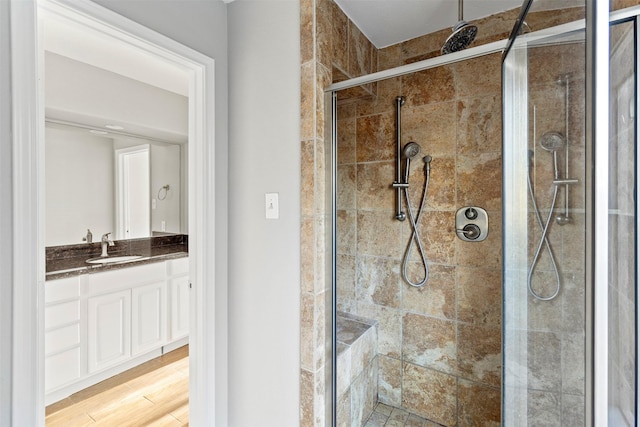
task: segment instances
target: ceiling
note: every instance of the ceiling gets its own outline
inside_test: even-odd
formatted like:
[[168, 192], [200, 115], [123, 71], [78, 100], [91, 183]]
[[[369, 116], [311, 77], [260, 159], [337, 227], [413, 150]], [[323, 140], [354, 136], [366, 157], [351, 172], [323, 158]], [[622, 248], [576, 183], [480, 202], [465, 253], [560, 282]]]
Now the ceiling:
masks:
[[[446, 28], [452, 28], [458, 21], [458, 1], [454, 0], [334, 0], [338, 5], [352, 21], [375, 46], [379, 49]], [[524, 0], [466, 0], [463, 4], [463, 17], [466, 22], [516, 8], [520, 8]], [[584, 4], [584, 0], [536, 0], [533, 5], [532, 10], [549, 10]]]
[[[385, 47], [446, 28], [454, 26], [458, 21], [458, 1], [454, 0], [335, 0], [338, 5], [371, 42], [378, 48]], [[464, 20], [469, 21], [484, 17], [500, 12], [520, 7], [522, 0], [468, 0], [464, 2], [463, 13]]]

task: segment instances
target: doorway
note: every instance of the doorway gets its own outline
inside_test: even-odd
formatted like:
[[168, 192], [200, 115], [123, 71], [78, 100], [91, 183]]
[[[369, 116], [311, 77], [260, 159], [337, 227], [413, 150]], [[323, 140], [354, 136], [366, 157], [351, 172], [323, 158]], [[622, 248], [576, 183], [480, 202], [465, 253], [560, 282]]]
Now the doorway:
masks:
[[[188, 189], [188, 183], [178, 182], [181, 153], [188, 153], [189, 78], [187, 70], [140, 49], [103, 36], [94, 29], [69, 20], [44, 8], [40, 26], [44, 49], [45, 137], [46, 230], [59, 229], [59, 221], [48, 214], [57, 209], [66, 217], [75, 217], [74, 224], [65, 230], [91, 229], [111, 245], [142, 245], [156, 249], [160, 239], [169, 239], [163, 225], [172, 219], [163, 205], [179, 204], [181, 189]], [[171, 382], [171, 387], [185, 401], [177, 407], [145, 389], [132, 386], [143, 381], [137, 374], [146, 359], [160, 363], [166, 353], [188, 341], [188, 326], [179, 334], [172, 333], [177, 321], [189, 313], [188, 260], [163, 261], [146, 266], [154, 271], [167, 270], [160, 281], [148, 270], [149, 283], [137, 280], [140, 269], [130, 265], [119, 271], [120, 279], [108, 278], [108, 272], [96, 271], [89, 277], [77, 277], [80, 287], [79, 316], [73, 319], [77, 339], [65, 342], [52, 315], [58, 305], [52, 305], [50, 297], [62, 283], [48, 275], [45, 284], [45, 383], [46, 425], [57, 426], [56, 418], [91, 418], [100, 424], [126, 408], [113, 408], [113, 401], [133, 401], [135, 406], [152, 402], [153, 414], [188, 423], [188, 412], [183, 409], [188, 400], [188, 346], [183, 351], [184, 364], [181, 374], [181, 388]], [[46, 252], [79, 249], [87, 252], [77, 233], [61, 233], [57, 246], [52, 248], [49, 240], [45, 240]], [[173, 188], [159, 200], [151, 198], [151, 186], [157, 186], [168, 181]], [[94, 279], [112, 281], [108, 290], [95, 293], [90, 290]], [[89, 183], [85, 190], [71, 191], [71, 180]], [[154, 382], [167, 382], [173, 377], [156, 371]], [[114, 380], [119, 375], [129, 379], [125, 387], [115, 387]], [[75, 374], [67, 377], [55, 375], [63, 366]], [[95, 205], [81, 216], [77, 205]], [[183, 242], [187, 230], [172, 229]], [[144, 283], [131, 289], [117, 289], [128, 283]], [[184, 302], [182, 310], [173, 310], [173, 301]], [[154, 79], [136, 73], [154, 71]], [[56, 186], [68, 190], [56, 191], [56, 197], [49, 196]], [[82, 402], [80, 412], [70, 402]], [[80, 200], [70, 198], [65, 192], [73, 192]], [[107, 257], [107, 247], [103, 246], [102, 255]], [[60, 166], [77, 163], [75, 168]], [[175, 251], [186, 251], [181, 244]], [[84, 399], [87, 394], [92, 396], [91, 402]], [[98, 381], [102, 391], [95, 391]], [[152, 220], [159, 226], [152, 229]], [[182, 223], [178, 217], [172, 223]]]
[[150, 189], [149, 145], [142, 145], [133, 147], [115, 150], [116, 164], [116, 239], [130, 239], [148, 236], [151, 229], [150, 220], [150, 208], [149, 204], [150, 196]]
[[14, 157], [14, 192], [23, 195], [16, 201], [14, 234], [24, 238], [13, 264], [22, 267], [14, 276], [14, 303], [13, 336], [23, 338], [14, 340], [13, 355], [31, 355], [14, 361], [12, 376], [21, 380], [15, 382], [12, 392], [12, 421], [20, 425], [43, 425], [44, 415], [43, 353], [44, 320], [42, 311], [44, 276], [44, 259], [41, 255], [44, 247], [43, 225], [44, 185], [42, 177], [44, 136], [43, 88], [40, 84], [42, 49], [39, 39], [38, 17], [54, 15], [98, 32], [102, 35], [183, 68], [189, 76], [189, 109], [192, 113], [189, 129], [189, 182], [194, 183], [189, 189], [189, 200], [193, 201], [189, 209], [189, 230], [192, 252], [189, 258], [191, 311], [190, 320], [191, 337], [190, 354], [198, 361], [190, 365], [191, 417], [192, 423], [211, 424], [215, 413], [216, 372], [222, 369], [221, 362], [215, 358], [217, 329], [227, 327], [223, 323], [215, 325], [215, 246], [222, 244], [213, 227], [203, 228], [203, 219], [214, 220], [213, 197], [215, 184], [213, 179], [206, 179], [213, 170], [214, 124], [204, 119], [214, 104], [214, 60], [91, 2], [85, 1], [32, 1], [16, 4], [11, 14], [13, 79], [12, 84], [16, 95], [12, 100], [12, 111], [14, 116], [13, 145], [20, 153]]

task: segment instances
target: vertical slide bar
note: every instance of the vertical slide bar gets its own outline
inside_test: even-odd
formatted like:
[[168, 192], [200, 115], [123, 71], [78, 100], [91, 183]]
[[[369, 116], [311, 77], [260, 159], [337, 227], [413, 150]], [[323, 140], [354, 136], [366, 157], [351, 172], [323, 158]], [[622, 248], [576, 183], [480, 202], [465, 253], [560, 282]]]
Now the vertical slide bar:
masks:
[[396, 175], [396, 179], [395, 184], [399, 184], [396, 186], [396, 201], [397, 205], [396, 214], [396, 219], [403, 222], [406, 217], [405, 213], [402, 210], [402, 187], [398, 186], [402, 183], [402, 170], [401, 166], [402, 150], [402, 146], [401, 139], [402, 135], [401, 120], [401, 108], [405, 101], [404, 96], [397, 96], [395, 100], [396, 102]]

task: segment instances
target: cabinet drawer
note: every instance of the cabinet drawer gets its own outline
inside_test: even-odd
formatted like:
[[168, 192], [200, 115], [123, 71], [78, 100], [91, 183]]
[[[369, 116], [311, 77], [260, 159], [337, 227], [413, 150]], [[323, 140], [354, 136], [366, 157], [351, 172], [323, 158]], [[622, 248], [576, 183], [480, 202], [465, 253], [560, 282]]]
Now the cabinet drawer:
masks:
[[45, 307], [45, 328], [48, 330], [70, 323], [80, 321], [80, 302], [79, 301], [72, 301]]
[[67, 299], [77, 298], [80, 296], [79, 289], [80, 278], [78, 276], [72, 277], [48, 281], [45, 284], [45, 303], [50, 303], [60, 301]]
[[170, 260], [167, 261], [167, 273], [169, 276], [173, 276], [181, 274], [187, 274], [189, 271], [189, 257], [184, 257], [186, 258], [182, 258]]
[[73, 347], [80, 345], [80, 323], [76, 323], [64, 327], [49, 331], [45, 333], [45, 356]]
[[45, 358], [45, 391], [48, 392], [75, 381], [80, 378], [80, 348], [76, 347], [67, 351]]
[[120, 269], [89, 275], [87, 292], [91, 295], [114, 291], [124, 288], [130, 288], [139, 284], [149, 283], [164, 280], [165, 276], [165, 272], [164, 263], [154, 263], [152, 264]]

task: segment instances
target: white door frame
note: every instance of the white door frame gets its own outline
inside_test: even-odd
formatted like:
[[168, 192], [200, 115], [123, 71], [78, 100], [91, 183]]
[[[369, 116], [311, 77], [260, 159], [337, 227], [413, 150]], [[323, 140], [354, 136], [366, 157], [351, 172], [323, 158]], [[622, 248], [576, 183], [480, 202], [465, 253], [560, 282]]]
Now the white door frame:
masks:
[[215, 403], [225, 400], [226, 360], [223, 356], [226, 348], [226, 319], [216, 319], [216, 306], [225, 307], [218, 294], [225, 298], [225, 283], [215, 283], [216, 246], [226, 233], [217, 233], [215, 227], [215, 195], [214, 84], [214, 60], [179, 43], [87, 0], [10, 0], [12, 89], [13, 211], [13, 320], [11, 415], [13, 425], [44, 426], [44, 325], [43, 300], [45, 275], [44, 232], [44, 130], [43, 45], [38, 27], [38, 15], [45, 11], [147, 52], [185, 69], [190, 74], [189, 95], [189, 229], [191, 300], [190, 335], [190, 425], [225, 425], [227, 408]]

